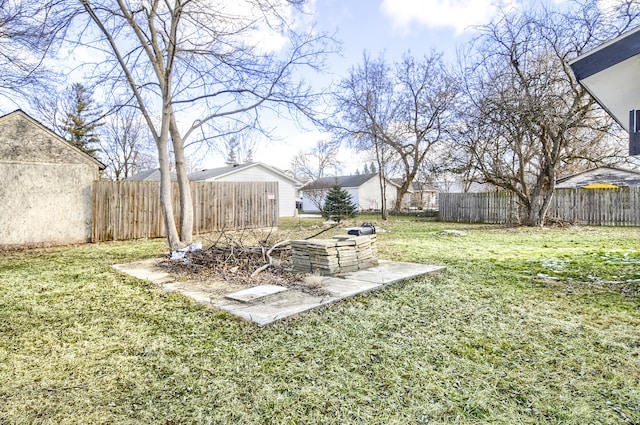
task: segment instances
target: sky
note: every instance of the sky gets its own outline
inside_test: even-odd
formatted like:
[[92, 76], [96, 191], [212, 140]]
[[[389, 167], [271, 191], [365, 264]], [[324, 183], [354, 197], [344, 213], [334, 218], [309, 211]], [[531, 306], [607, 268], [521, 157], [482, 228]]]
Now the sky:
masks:
[[[445, 61], [454, 61], [456, 48], [475, 35], [474, 26], [489, 23], [501, 7], [511, 7], [516, 0], [316, 0], [311, 5], [314, 20], [318, 29], [334, 34], [341, 43], [342, 54], [330, 56], [326, 74], [322, 78], [322, 84], [335, 83], [347, 76], [350, 68], [360, 63], [365, 51], [376, 58], [381, 52], [389, 62], [397, 61], [409, 50], [414, 57], [420, 57], [434, 50], [444, 54]], [[321, 138], [329, 136], [313, 129], [302, 131], [295, 128], [294, 124], [284, 119], [272, 124], [276, 129], [274, 136], [279, 140], [258, 140], [253, 159], [283, 169], [289, 169], [292, 157], [300, 151], [308, 150]], [[342, 174], [352, 174], [357, 168], [362, 172], [363, 163], [354, 159], [354, 153], [345, 149], [341, 152]], [[224, 165], [225, 158], [215, 155], [202, 162], [203, 169]]]
[[[404, 53], [409, 52], [417, 58], [434, 51], [443, 53], [445, 61], [454, 62], [456, 55], [456, 48], [477, 34], [474, 27], [489, 23], [498, 13], [501, 8], [508, 9], [533, 0], [307, 0], [310, 14], [303, 24], [315, 23], [317, 30], [332, 34], [340, 41], [342, 53], [329, 56], [326, 72], [320, 76], [314, 76], [314, 85], [331, 87], [347, 76], [350, 68], [359, 64], [365, 51], [373, 57], [383, 54], [388, 63], [399, 61]], [[309, 126], [302, 131], [294, 122], [285, 118], [271, 119], [265, 126], [273, 129], [271, 138], [257, 138], [253, 156], [254, 160], [285, 170], [290, 169], [292, 157], [302, 151], [308, 151], [321, 139], [331, 136]], [[191, 157], [193, 169], [202, 169], [223, 166], [226, 159], [221, 153], [212, 153], [204, 157], [200, 151]], [[363, 162], [356, 159], [361, 157], [346, 149], [342, 149], [340, 159], [342, 167], [341, 174], [351, 174], [358, 170], [363, 171]], [[96, 52], [86, 48], [76, 48], [67, 67], [77, 73], [81, 73], [75, 64], [91, 59]], [[6, 111], [15, 109], [15, 105], [4, 105], [0, 105]], [[556, 3], [564, 0], [543, 0]], [[81, 82], [83, 75], [76, 75]], [[228, 4], [238, 4], [233, 0]]]

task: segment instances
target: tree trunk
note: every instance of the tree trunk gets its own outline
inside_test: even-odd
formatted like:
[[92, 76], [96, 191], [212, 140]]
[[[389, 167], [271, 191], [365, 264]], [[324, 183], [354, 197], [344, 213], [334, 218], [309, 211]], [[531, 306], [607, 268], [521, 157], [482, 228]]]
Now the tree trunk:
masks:
[[383, 174], [381, 170], [378, 174], [379, 174], [379, 180], [381, 195], [381, 216], [382, 220], [387, 220], [388, 218], [388, 212], [386, 200], [386, 182]]
[[376, 161], [378, 165], [378, 171], [380, 188], [381, 198], [381, 216], [382, 220], [388, 220], [388, 214], [386, 184], [385, 168], [384, 153], [382, 150], [377, 137], [374, 137], [373, 143], [374, 143], [376, 157]]
[[184, 143], [182, 138], [178, 132], [175, 122], [172, 120], [170, 128], [171, 136], [174, 149], [176, 171], [179, 191], [180, 209], [181, 213], [180, 218], [180, 240], [183, 244], [187, 245], [192, 242], [193, 230], [193, 206], [191, 193], [191, 189], [187, 174], [186, 161], [184, 153]]
[[172, 189], [170, 165], [168, 149], [168, 138], [165, 132], [156, 142], [158, 150], [158, 157], [161, 177], [160, 182], [160, 198], [161, 206], [168, 244], [171, 251], [180, 249], [182, 246], [176, 227], [172, 199]]
[[407, 178], [398, 190], [397, 192], [397, 196], [395, 205], [396, 211], [400, 212], [402, 207], [402, 202], [405, 194], [408, 193], [408, 190], [410, 182]]
[[546, 189], [544, 190], [537, 190], [531, 197], [529, 206], [529, 210], [527, 213], [527, 225], [543, 227], [545, 223], [547, 214], [553, 194], [553, 190]]

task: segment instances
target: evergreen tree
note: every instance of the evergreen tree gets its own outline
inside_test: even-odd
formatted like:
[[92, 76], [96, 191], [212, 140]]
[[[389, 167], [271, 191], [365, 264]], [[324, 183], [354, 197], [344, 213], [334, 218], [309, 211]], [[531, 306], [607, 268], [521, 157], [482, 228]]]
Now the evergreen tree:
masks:
[[69, 142], [88, 154], [93, 156], [101, 150], [95, 146], [99, 146], [100, 140], [96, 130], [103, 125], [100, 121], [102, 115], [100, 110], [95, 106], [92, 97], [92, 93], [80, 83], [75, 83], [70, 88], [70, 93], [66, 103], [65, 112], [65, 116], [62, 128], [65, 133]]
[[355, 217], [356, 206], [353, 203], [351, 195], [347, 191], [343, 189], [339, 183], [336, 183], [328, 192], [326, 196], [323, 212], [325, 218], [334, 220], [338, 222], [345, 218]]
[[367, 164], [365, 162], [363, 174], [369, 174], [369, 169]]
[[372, 160], [370, 167], [370, 173], [377, 173], [377, 170], [374, 162]]
[[238, 164], [237, 158], [236, 156], [235, 149], [232, 147], [230, 147], [227, 155], [227, 159], [224, 163], [228, 166], [234, 166]]

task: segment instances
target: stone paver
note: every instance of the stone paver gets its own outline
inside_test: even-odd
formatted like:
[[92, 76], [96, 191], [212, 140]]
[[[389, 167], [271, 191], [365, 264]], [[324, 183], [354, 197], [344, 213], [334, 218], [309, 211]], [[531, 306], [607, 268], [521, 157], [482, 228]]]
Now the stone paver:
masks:
[[287, 290], [287, 288], [281, 286], [273, 285], [261, 285], [254, 287], [225, 295], [225, 297], [229, 299], [245, 303], [253, 302], [261, 299]]

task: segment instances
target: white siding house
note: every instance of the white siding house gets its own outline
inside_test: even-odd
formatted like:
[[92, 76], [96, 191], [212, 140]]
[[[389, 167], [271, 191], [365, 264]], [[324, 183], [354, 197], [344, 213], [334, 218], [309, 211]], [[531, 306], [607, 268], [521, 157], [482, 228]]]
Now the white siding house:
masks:
[[[295, 206], [298, 190], [299, 182], [278, 169], [259, 162], [254, 163], [238, 165], [209, 169], [204, 169], [200, 171], [194, 172], [188, 175], [189, 181], [209, 181], [232, 182], [278, 182], [278, 193], [272, 194], [279, 205], [279, 217], [290, 217], [294, 216], [296, 211]], [[130, 178], [130, 180], [160, 181], [160, 173], [158, 169], [142, 172]]]
[[[353, 202], [356, 206], [358, 211], [377, 210], [381, 209], [382, 205], [382, 200], [379, 177], [379, 173], [367, 174], [349, 176], [327, 177], [316, 180], [307, 184], [301, 188], [302, 194], [302, 209], [306, 212], [318, 212], [324, 203], [324, 199], [328, 190], [337, 183], [350, 194]], [[393, 208], [397, 194], [398, 185], [389, 180], [385, 180], [386, 203], [388, 208]]]
[[274, 194], [279, 204], [279, 217], [291, 217], [295, 215], [296, 211], [295, 207], [299, 184], [299, 182], [278, 169], [259, 162], [254, 163], [217, 168], [195, 172], [189, 175], [190, 181], [215, 181], [238, 182], [278, 182], [278, 193]]

